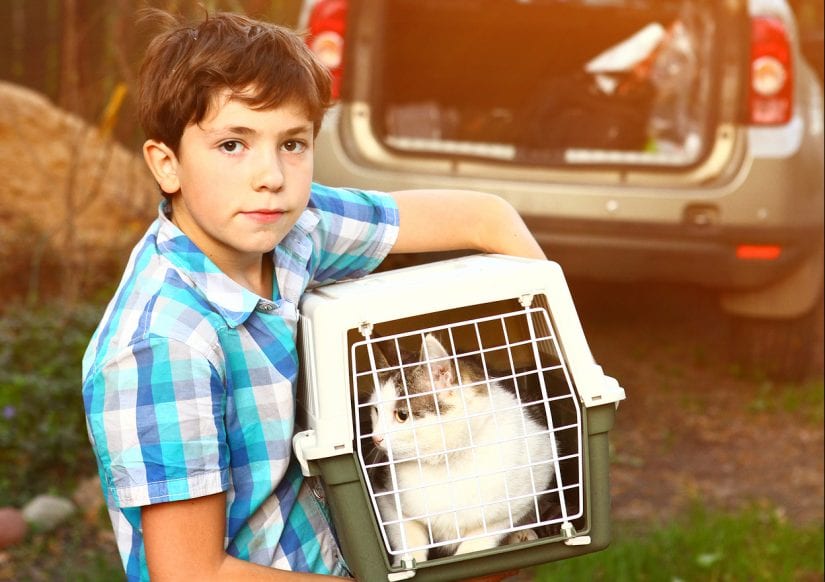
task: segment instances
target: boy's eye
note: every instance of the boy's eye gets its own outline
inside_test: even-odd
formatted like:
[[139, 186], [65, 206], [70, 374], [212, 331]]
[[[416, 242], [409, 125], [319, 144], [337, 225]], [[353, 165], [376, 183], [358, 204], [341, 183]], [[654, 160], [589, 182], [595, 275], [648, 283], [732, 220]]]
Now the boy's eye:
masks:
[[305, 151], [307, 147], [305, 143], [301, 141], [295, 140], [289, 140], [284, 143], [282, 147], [286, 151], [292, 153], [301, 153]]
[[219, 147], [225, 152], [231, 154], [240, 152], [243, 146], [242, 146], [241, 142], [235, 140], [232, 140], [221, 143]]
[[396, 409], [395, 414], [396, 420], [401, 423], [405, 423], [409, 416], [408, 410]]

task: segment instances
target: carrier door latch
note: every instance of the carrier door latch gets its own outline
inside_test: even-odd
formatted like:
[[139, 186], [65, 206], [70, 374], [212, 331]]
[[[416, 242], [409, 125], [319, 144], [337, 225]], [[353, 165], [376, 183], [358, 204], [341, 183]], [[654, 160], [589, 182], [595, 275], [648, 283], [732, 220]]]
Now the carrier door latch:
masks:
[[561, 525], [562, 534], [566, 537], [563, 544], [570, 546], [582, 546], [591, 544], [591, 537], [587, 535], [578, 535], [575, 529], [571, 523], [568, 522]]

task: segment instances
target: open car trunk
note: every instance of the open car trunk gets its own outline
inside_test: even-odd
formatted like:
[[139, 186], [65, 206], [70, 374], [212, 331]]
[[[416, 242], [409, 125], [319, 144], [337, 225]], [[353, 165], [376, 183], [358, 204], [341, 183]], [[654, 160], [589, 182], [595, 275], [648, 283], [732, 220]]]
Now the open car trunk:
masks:
[[683, 169], [700, 163], [713, 148], [719, 123], [736, 115], [721, 107], [721, 70], [741, 57], [741, 46], [747, 47], [745, 19], [734, 15], [745, 8], [735, 2], [698, 0], [395, 0], [383, 2], [363, 1], [355, 4], [351, 24], [356, 28], [347, 68], [357, 80], [345, 89], [351, 102], [367, 102], [373, 138], [395, 156], [493, 160], [501, 163], [548, 167], [615, 166], [639, 165], [665, 169]]

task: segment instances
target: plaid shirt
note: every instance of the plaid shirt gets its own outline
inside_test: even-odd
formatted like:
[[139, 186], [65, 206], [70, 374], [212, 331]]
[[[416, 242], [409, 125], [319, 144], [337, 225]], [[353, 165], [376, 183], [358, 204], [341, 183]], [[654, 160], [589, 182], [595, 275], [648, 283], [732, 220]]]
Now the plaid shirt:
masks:
[[347, 575], [329, 521], [327, 509], [304, 480], [291, 452], [298, 359], [295, 342], [299, 299], [308, 286], [361, 276], [375, 268], [389, 251], [398, 234], [398, 211], [391, 197], [381, 194], [313, 186], [308, 208], [274, 252], [275, 300], [264, 300], [228, 278], [165, 216], [165, 202], [161, 204], [160, 215], [134, 249], [119, 287], [89, 345], [83, 361], [83, 393], [87, 424], [121, 557], [129, 580], [148, 580], [140, 520], [143, 505], [227, 492], [225, 547], [229, 555], [286, 570]]

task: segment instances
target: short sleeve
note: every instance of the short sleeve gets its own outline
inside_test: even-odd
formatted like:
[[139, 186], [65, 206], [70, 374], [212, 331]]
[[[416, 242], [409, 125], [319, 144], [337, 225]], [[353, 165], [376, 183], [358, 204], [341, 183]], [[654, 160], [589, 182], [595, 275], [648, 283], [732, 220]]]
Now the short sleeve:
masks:
[[312, 234], [314, 245], [313, 268], [311, 285], [324, 283], [363, 276], [376, 268], [387, 255], [395, 243], [398, 233], [399, 216], [397, 206], [393, 198], [387, 194], [379, 192], [334, 188], [314, 184], [308, 207], [319, 215], [319, 224]]
[[162, 338], [150, 338], [133, 345], [108, 362], [87, 380], [85, 390], [91, 394], [91, 401], [87, 403], [87, 422], [109, 495], [119, 507], [134, 507], [161, 502], [182, 500], [220, 492], [228, 488], [229, 455], [223, 421], [225, 405], [224, 381], [214, 365], [204, 356], [183, 342]]

